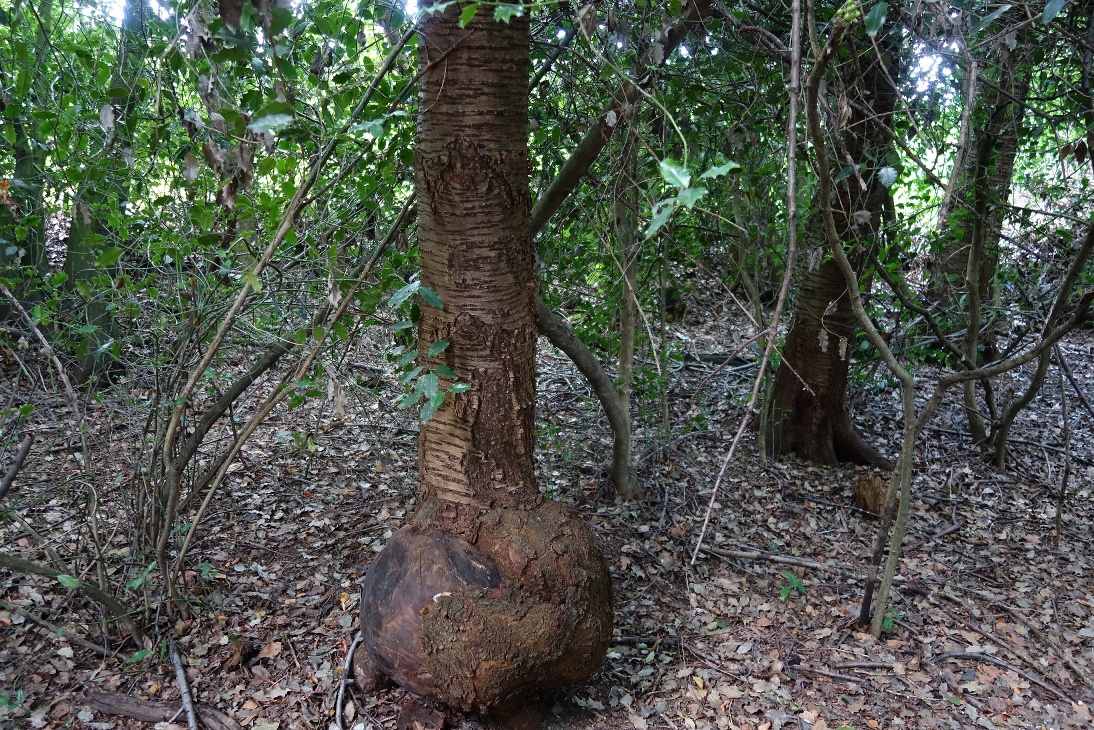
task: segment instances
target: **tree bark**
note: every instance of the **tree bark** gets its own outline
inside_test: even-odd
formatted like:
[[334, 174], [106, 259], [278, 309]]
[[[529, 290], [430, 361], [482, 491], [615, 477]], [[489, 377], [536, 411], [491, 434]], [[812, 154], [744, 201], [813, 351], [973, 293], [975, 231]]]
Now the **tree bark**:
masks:
[[369, 570], [362, 592], [362, 631], [369, 660], [408, 690], [460, 709], [504, 714], [517, 711], [525, 697], [586, 679], [600, 663], [611, 635], [610, 575], [593, 535], [581, 520], [539, 494], [533, 475], [536, 326], [529, 209], [527, 130], [529, 24], [524, 16], [499, 24], [481, 9], [465, 27], [459, 28], [460, 7], [451, 7], [424, 20], [419, 45], [423, 70], [415, 173], [422, 283], [440, 295], [442, 309], [423, 304], [419, 330], [421, 352], [444, 339], [449, 343], [442, 353], [418, 359], [427, 372], [447, 365], [471, 390], [449, 396], [420, 431], [421, 505], [410, 525], [396, 533]]
[[[785, 342], [781, 364], [777, 372], [766, 441], [769, 454], [775, 456], [793, 453], [806, 460], [831, 465], [841, 462], [851, 462], [891, 469], [893, 464], [862, 439], [851, 422], [846, 395], [850, 356], [857, 346], [855, 321], [844, 277], [836, 263], [823, 253], [827, 247], [821, 211], [815, 209], [806, 227], [807, 249], [823, 259], [806, 273], [800, 284], [792, 326]], [[836, 120], [836, 149], [815, 151], [818, 155], [828, 155], [832, 171], [858, 166], [832, 183], [833, 196], [831, 212], [839, 239], [857, 271], [872, 259], [881, 239], [880, 221], [888, 192], [878, 177], [891, 144], [881, 125], [887, 125], [895, 104], [899, 54], [894, 47], [881, 54], [868, 44], [855, 48], [851, 43], [852, 58], [839, 70], [837, 107], [847, 121]], [[892, 66], [883, 69], [879, 57], [888, 59]]]
[[637, 290], [638, 240], [636, 235], [638, 197], [635, 176], [637, 160], [636, 139], [626, 138], [621, 158], [621, 174], [614, 192], [613, 207], [619, 254], [622, 267], [622, 301], [620, 309], [620, 334], [617, 392], [621, 410], [625, 416], [623, 428], [614, 433], [612, 477], [617, 493], [625, 499], [637, 499], [641, 491], [632, 471], [632, 423], [630, 405], [638, 315]]

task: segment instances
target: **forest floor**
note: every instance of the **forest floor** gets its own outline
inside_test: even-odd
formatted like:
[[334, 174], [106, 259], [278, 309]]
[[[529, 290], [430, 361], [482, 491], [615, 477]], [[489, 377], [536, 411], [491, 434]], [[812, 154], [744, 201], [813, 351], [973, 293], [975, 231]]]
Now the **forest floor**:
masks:
[[[956, 390], [919, 441], [908, 531], [885, 634], [877, 641], [856, 624], [877, 524], [852, 503], [852, 484], [864, 471], [759, 460], [753, 432], [747, 432], [715, 495], [711, 491], [740, 421], [756, 367], [681, 366], [670, 375], [671, 436], [659, 437], [657, 407], [641, 405], [635, 453], [644, 499], [628, 503], [614, 497], [603, 471], [612, 451], [607, 423], [580, 376], [560, 354], [545, 346], [539, 359], [539, 488], [582, 513], [600, 537], [614, 580], [616, 640], [592, 681], [543, 700], [549, 727], [586, 730], [716, 728], [748, 729], [1091, 727], [1094, 696], [1094, 532], [1094, 419], [1065, 384], [1070, 430], [1070, 482], [1058, 535], [1055, 515], [1064, 457], [1060, 383], [1053, 368], [1045, 389], [1016, 422], [1007, 472], [996, 471], [968, 442]], [[152, 655], [134, 660], [135, 646], [103, 637], [98, 606], [54, 580], [0, 570], [0, 728], [140, 728], [154, 724], [104, 713], [88, 704], [92, 693], [113, 692], [179, 707], [180, 689], [163, 641], [175, 639], [195, 699], [251, 730], [332, 727], [340, 695], [346, 728], [394, 728], [403, 690], [364, 694], [342, 680], [358, 621], [359, 577], [415, 505], [417, 437], [413, 415], [392, 408], [400, 389], [378, 342], [367, 342], [345, 367], [380, 368], [375, 390], [351, 389], [348, 408], [317, 402], [276, 415], [249, 442], [197, 533], [186, 578], [192, 616], [160, 621]], [[79, 567], [78, 579], [96, 582], [95, 546], [107, 581], [132, 604], [160, 605], [141, 575], [148, 558], [129, 554], [140, 449], [152, 386], [135, 376], [113, 395], [87, 405], [83, 447], [62, 399], [40, 399], [32, 424], [39, 438], [0, 511], [0, 546], [19, 557]], [[899, 398], [876, 374], [854, 393], [854, 417], [868, 440], [895, 457], [900, 430]], [[748, 333], [714, 315], [673, 329], [677, 346], [694, 353], [731, 351]], [[1085, 329], [1061, 346], [1080, 388], [1094, 396], [1094, 331]], [[27, 381], [4, 377], [0, 398], [22, 403]], [[696, 560], [691, 562], [709, 508], [711, 519]], [[159, 728], [186, 727], [184, 713]], [[1029, 371], [1006, 381], [1020, 387]], [[925, 389], [932, 372], [920, 369]]]

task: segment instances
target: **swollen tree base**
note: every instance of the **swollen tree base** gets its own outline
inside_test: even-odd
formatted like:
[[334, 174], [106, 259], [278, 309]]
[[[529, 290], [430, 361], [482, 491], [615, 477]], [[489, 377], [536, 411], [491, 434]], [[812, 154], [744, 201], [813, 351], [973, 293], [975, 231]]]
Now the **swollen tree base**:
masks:
[[411, 692], [461, 710], [506, 715], [516, 711], [527, 698], [587, 679], [599, 664], [608, 647], [612, 626], [610, 573], [591, 532], [580, 519], [556, 503], [546, 501], [531, 509], [497, 509], [486, 512], [478, 523], [473, 542], [428, 523], [414, 522], [396, 533], [370, 568], [362, 591], [362, 631], [369, 658], [380, 671]]

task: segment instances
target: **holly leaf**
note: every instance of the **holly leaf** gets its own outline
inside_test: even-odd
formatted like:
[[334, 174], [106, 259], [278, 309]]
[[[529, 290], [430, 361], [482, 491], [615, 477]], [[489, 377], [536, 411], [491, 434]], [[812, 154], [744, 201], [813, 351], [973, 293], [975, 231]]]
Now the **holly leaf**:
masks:
[[690, 209], [708, 192], [705, 188], [690, 188], [690, 187], [680, 191], [676, 199], [679, 204]]
[[741, 165], [735, 162], [731, 161], [725, 164], [711, 168], [700, 175], [700, 179], [713, 179], [725, 175], [730, 172], [741, 169]]
[[459, 22], [459, 27], [464, 28], [469, 24], [476, 14], [479, 7], [478, 3], [472, 3], [464, 8], [461, 12]]
[[691, 177], [687, 170], [679, 163], [669, 158], [666, 158], [660, 162], [660, 170], [663, 178], [670, 184], [679, 189], [683, 189], [689, 186]]
[[408, 300], [420, 287], [420, 282], [416, 281], [412, 281], [394, 293], [388, 302], [388, 306], [395, 310]]

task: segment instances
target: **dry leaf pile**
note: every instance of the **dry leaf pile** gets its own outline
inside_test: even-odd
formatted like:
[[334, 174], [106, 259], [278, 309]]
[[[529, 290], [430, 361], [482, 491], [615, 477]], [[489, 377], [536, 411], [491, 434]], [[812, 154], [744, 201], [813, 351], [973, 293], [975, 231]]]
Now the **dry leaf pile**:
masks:
[[[1064, 462], [1060, 391], [1049, 385], [1015, 424], [1009, 471], [999, 474], [966, 444], [957, 392], [922, 439], [917, 459], [908, 537], [885, 634], [878, 641], [858, 629], [863, 580], [877, 525], [851, 496], [861, 471], [759, 461], [752, 434], [728, 468], [718, 494], [711, 493], [755, 370], [692, 362], [671, 373], [672, 435], [659, 435], [654, 392], [639, 393], [636, 463], [646, 497], [636, 504], [616, 501], [605, 476], [611, 437], [599, 408], [568, 361], [547, 349], [540, 360], [540, 489], [584, 514], [601, 538], [614, 575], [617, 640], [593, 682], [543, 700], [550, 727], [595, 729], [968, 728], [1090, 727], [1094, 685], [1094, 589], [1090, 587], [1094, 475], [1094, 420], [1068, 390], [1071, 470], [1060, 535], [1055, 534], [1056, 497]], [[345, 727], [392, 728], [405, 693], [395, 688], [364, 693], [342, 678], [356, 630], [359, 580], [372, 557], [414, 508], [417, 444], [413, 417], [392, 407], [399, 390], [387, 363], [372, 362], [385, 373], [378, 391], [356, 391], [357, 402], [282, 412], [254, 435], [201, 526], [185, 578], [191, 616], [160, 620], [151, 655], [129, 663], [137, 649], [101, 632], [102, 610], [55, 580], [0, 570], [0, 727], [138, 728], [153, 723], [101, 712], [93, 693], [115, 692], [150, 701], [178, 701], [179, 685], [163, 645], [176, 642], [193, 698], [249, 730], [331, 727], [339, 710]], [[135, 606], [154, 581], [126, 586], [147, 567], [147, 558], [129, 553], [126, 501], [143, 413], [138, 380], [87, 411], [87, 455], [62, 409], [39, 406], [38, 442], [5, 503], [0, 542], [12, 555], [75, 566], [81, 580], [103, 580]], [[869, 440], [894, 453], [900, 415], [891, 389], [873, 387], [856, 390], [855, 417]], [[691, 322], [674, 334], [684, 352], [729, 351], [727, 323]], [[1094, 395], [1094, 332], [1086, 329], [1063, 347], [1079, 383]], [[710, 504], [713, 517], [694, 565], [690, 561]], [[181, 714], [157, 727], [186, 727]], [[87, 484], [89, 462], [99, 481]]]

